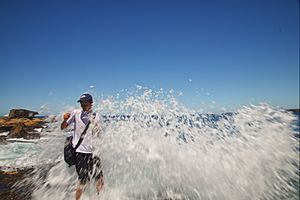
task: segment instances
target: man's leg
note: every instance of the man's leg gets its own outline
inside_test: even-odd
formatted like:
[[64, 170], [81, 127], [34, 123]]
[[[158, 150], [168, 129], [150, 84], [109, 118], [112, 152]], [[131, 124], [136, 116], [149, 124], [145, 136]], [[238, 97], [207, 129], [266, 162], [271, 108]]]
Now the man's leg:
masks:
[[75, 199], [78, 200], [79, 200], [85, 188], [85, 185], [80, 183], [79, 183], [76, 188]]
[[103, 188], [104, 184], [103, 175], [101, 178], [96, 181], [96, 186], [97, 194], [99, 194], [99, 193]]
[[91, 160], [91, 154], [77, 153], [76, 154], [76, 163], [75, 165], [78, 176], [79, 183], [76, 188], [75, 196], [76, 200], [79, 200], [82, 194], [85, 189], [86, 184], [89, 180], [89, 172], [91, 169], [89, 161]]
[[101, 169], [101, 162], [99, 157], [98, 156], [94, 156], [96, 157], [93, 157], [93, 168], [94, 174], [93, 176], [96, 182], [96, 186], [97, 194], [99, 194], [99, 192], [103, 189], [104, 185], [103, 173]]

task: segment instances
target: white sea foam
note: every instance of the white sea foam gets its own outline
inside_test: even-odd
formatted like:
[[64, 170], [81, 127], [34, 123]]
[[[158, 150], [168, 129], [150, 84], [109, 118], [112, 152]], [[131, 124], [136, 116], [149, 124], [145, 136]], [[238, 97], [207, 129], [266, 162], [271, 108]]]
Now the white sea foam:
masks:
[[[101, 138], [94, 140], [95, 154], [101, 157], [106, 189], [100, 194], [101, 199], [164, 199], [168, 198], [177, 199], [222, 199], [226, 200], [298, 198], [298, 192], [295, 186], [300, 176], [296, 174], [298, 166], [298, 139], [294, 137], [297, 133], [293, 124], [296, 119], [292, 114], [266, 104], [245, 106], [231, 114], [220, 116], [198, 114], [182, 105], [173, 97], [160, 91], [155, 92], [142, 88], [138, 88], [144, 92], [137, 94], [130, 94], [124, 101], [112, 98], [104, 99], [100, 105], [95, 104], [95, 110], [106, 116], [110, 115], [115, 117], [104, 117]], [[50, 129], [55, 131], [53, 137], [43, 141], [39, 147], [38, 154], [33, 156], [36, 160], [51, 163], [53, 167], [42, 178], [38, 173], [30, 178], [38, 186], [33, 193], [33, 199], [73, 199], [75, 186], [77, 181], [74, 167], [68, 168], [62, 159], [62, 149], [65, 135], [59, 131], [59, 121], [55, 124], [50, 124]], [[94, 199], [98, 198], [92, 184], [86, 189], [82, 199]], [[38, 167], [37, 172], [44, 171]], [[33, 152], [32, 148], [26, 152]]]
[[0, 132], [0, 136], [6, 136], [10, 133], [8, 132], [2, 132], [1, 134]]
[[[63, 138], [68, 133], [54, 132], [49, 133], [43, 133], [41, 139], [31, 139], [29, 140], [21, 138], [15, 138], [7, 139], [9, 142], [5, 145], [0, 145], [0, 166], [19, 167], [27, 167], [36, 166], [53, 162], [54, 156], [55, 154], [58, 155], [61, 153], [61, 147], [57, 149], [58, 145], [63, 145]], [[51, 149], [54, 144], [56, 146]]]

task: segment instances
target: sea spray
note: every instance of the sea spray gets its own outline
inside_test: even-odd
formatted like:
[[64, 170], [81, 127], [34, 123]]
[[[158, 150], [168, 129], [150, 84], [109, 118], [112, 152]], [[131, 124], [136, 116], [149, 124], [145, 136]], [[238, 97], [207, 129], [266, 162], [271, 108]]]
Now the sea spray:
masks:
[[[93, 182], [87, 186], [82, 199], [172, 199], [226, 199], [230, 200], [251, 199], [299, 199], [297, 188], [299, 184], [298, 144], [297, 131], [295, 131], [295, 116], [280, 109], [267, 104], [251, 105], [245, 106], [233, 112], [220, 115], [201, 114], [187, 108], [178, 102], [174, 96], [160, 92], [154, 92], [148, 89], [139, 88], [138, 92], [129, 93], [126, 98], [122, 100], [112, 97], [102, 100], [100, 104], [96, 102], [93, 108], [102, 115], [102, 128], [100, 137], [94, 140], [95, 154], [101, 157], [102, 169], [104, 173], [105, 187], [98, 198]], [[73, 199], [77, 178], [74, 167], [68, 168], [62, 159], [63, 139], [60, 135], [61, 142], [55, 137], [47, 142], [41, 151], [38, 160], [47, 158], [48, 162], [47, 167], [37, 167], [34, 175], [28, 179], [36, 185], [32, 195], [33, 199]], [[58, 130], [59, 122], [50, 125], [53, 130]]]

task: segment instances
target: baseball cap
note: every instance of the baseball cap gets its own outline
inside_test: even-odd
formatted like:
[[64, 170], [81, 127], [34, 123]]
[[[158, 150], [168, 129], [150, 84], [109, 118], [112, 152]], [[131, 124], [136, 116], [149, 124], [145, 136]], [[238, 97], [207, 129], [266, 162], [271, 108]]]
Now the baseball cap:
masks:
[[76, 102], [81, 102], [79, 103], [84, 102], [88, 102], [93, 103], [93, 99], [91, 95], [87, 93], [85, 93], [81, 95], [79, 100]]

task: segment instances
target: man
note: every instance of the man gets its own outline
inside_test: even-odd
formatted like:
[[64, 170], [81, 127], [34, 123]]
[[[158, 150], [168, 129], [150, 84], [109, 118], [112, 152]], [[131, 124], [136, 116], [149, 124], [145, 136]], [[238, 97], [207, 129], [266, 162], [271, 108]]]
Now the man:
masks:
[[93, 149], [92, 144], [92, 140], [95, 136], [98, 136], [100, 131], [99, 124], [99, 116], [92, 112], [93, 97], [89, 94], [83, 93], [78, 101], [81, 105], [82, 110], [76, 110], [71, 113], [73, 114], [68, 113], [64, 114], [64, 119], [60, 126], [62, 130], [69, 126], [70, 124], [74, 124], [74, 128], [72, 143], [74, 149], [78, 142], [83, 131], [90, 121], [89, 127], [80, 146], [76, 150], [76, 164], [75, 162], [76, 171], [78, 175], [79, 183], [76, 189], [76, 195], [75, 193], [76, 200], [79, 200], [85, 188], [86, 184], [90, 179], [91, 175], [96, 181], [96, 187], [98, 194], [104, 185], [103, 176], [102, 172], [100, 169], [100, 157], [93, 157], [92, 151]]

